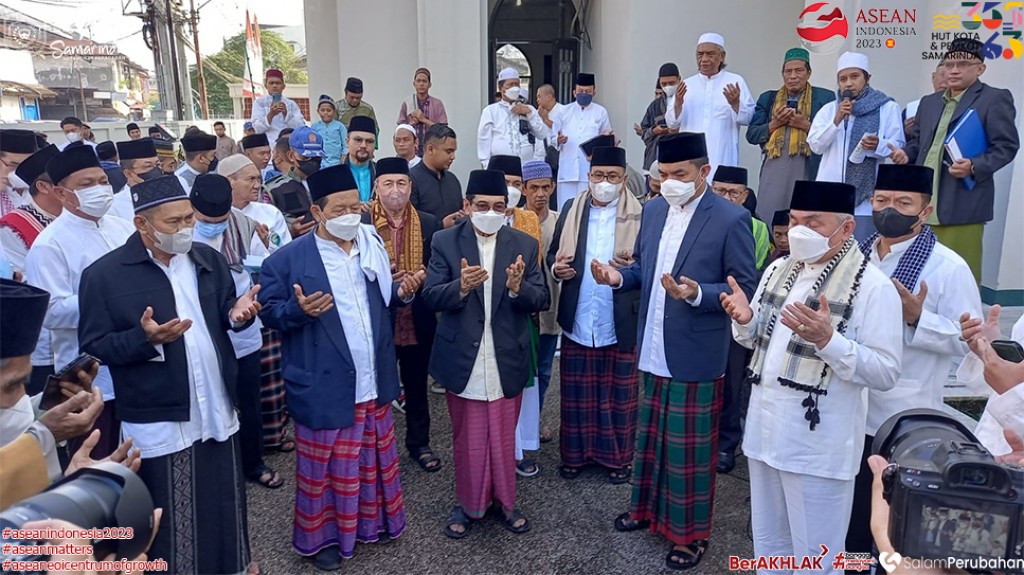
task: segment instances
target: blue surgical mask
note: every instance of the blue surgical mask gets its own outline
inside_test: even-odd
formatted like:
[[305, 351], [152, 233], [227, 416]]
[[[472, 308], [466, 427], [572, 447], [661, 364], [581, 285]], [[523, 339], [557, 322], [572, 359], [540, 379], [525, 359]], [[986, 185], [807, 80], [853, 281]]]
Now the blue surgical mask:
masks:
[[228, 225], [228, 221], [226, 220], [217, 223], [213, 223], [204, 221], [196, 220], [195, 225], [195, 230], [198, 235], [207, 238], [214, 238], [219, 236], [227, 230]]
[[593, 101], [593, 95], [588, 93], [576, 93], [576, 101], [580, 106], [585, 107], [590, 105]]

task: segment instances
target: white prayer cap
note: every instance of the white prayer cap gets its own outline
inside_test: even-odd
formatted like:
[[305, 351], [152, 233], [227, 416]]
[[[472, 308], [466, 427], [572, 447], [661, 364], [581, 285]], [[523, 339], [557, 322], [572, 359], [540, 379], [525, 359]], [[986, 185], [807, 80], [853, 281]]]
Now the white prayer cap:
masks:
[[711, 32], [709, 32], [701, 35], [698, 41], [698, 45], [704, 43], [711, 43], [720, 46], [724, 51], [725, 45], [724, 37], [719, 34]]
[[398, 124], [395, 131], [395, 135], [397, 135], [398, 131], [404, 129], [410, 132], [415, 138], [416, 132], [414, 127], [408, 124]]
[[651, 180], [657, 181], [661, 181], [660, 171], [660, 167], [659, 162], [655, 160], [649, 167], [649, 176]]
[[504, 69], [499, 72], [498, 77], [498, 81], [503, 81], [520, 78], [518, 71], [513, 68], [509, 67]]
[[248, 157], [242, 154], [236, 154], [219, 161], [217, 164], [217, 173], [220, 175], [225, 177], [232, 176], [246, 166], [254, 164]]
[[845, 52], [838, 58], [837, 72], [851, 68], [858, 68], [864, 70], [865, 73], [870, 73], [868, 56], [864, 54], [853, 52]]

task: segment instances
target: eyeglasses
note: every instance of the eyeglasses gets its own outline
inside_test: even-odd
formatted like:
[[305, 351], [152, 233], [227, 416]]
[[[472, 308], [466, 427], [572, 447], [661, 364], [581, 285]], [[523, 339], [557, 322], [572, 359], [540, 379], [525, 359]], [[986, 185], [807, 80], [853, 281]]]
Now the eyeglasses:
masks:
[[727, 190], [719, 188], [713, 188], [714, 193], [722, 197], [726, 197], [730, 199], [737, 200], [741, 198], [746, 191], [747, 190]]
[[624, 174], [612, 173], [593, 172], [588, 175], [591, 182], [598, 183], [604, 181], [614, 184], [622, 182], [624, 179]]

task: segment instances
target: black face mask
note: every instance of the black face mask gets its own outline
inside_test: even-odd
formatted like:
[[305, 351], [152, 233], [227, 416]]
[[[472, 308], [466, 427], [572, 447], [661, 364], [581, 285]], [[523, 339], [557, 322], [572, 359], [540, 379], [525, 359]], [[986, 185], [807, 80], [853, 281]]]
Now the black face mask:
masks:
[[159, 167], [155, 167], [150, 170], [146, 172], [140, 174], [136, 174], [137, 177], [144, 181], [154, 180], [152, 179], [158, 178], [164, 175], [163, 171]]
[[310, 176], [319, 171], [322, 162], [322, 158], [318, 157], [309, 158], [299, 161], [297, 165], [298, 169], [306, 176]]
[[918, 223], [920, 214], [914, 215], [904, 215], [891, 206], [880, 211], [873, 211], [872, 216], [873, 222], [877, 230], [883, 237], [892, 238], [896, 238], [910, 235], [913, 231], [914, 226]]
[[214, 157], [210, 162], [207, 171], [207, 173], [216, 173], [216, 169], [220, 160], [216, 157]]

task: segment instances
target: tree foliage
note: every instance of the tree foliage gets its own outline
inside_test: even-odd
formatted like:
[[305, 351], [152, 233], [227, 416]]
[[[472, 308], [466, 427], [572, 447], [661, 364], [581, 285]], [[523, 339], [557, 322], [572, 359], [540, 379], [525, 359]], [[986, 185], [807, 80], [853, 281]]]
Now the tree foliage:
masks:
[[[241, 83], [247, 74], [245, 55], [245, 34], [242, 32], [228, 39], [220, 51], [203, 59], [210, 114], [215, 117], [228, 117], [234, 112], [228, 88], [229, 83]], [[261, 30], [261, 38], [263, 53], [263, 69], [276, 68], [283, 72], [287, 83], [304, 84], [308, 81], [303, 59], [296, 54], [291, 46], [277, 33], [267, 30]], [[198, 76], [195, 65], [190, 66], [193, 92], [198, 100]], [[252, 78], [257, 82], [262, 82], [263, 78]]]

